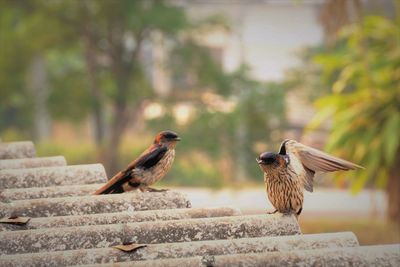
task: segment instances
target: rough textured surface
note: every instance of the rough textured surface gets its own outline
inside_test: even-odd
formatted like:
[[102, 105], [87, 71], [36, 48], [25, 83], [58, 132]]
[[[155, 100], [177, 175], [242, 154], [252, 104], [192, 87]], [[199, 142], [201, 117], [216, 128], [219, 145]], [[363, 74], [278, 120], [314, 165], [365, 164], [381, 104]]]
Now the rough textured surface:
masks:
[[85, 265], [81, 265], [81, 267], [92, 267], [96, 266], [109, 267], [123, 267], [127, 266], [142, 267], [194, 267], [200, 267], [213, 266], [211, 265], [207, 265], [208, 262], [203, 258], [205, 257], [189, 257], [191, 258], [170, 259], [156, 260], [133, 262], [124, 262], [105, 264]]
[[345, 248], [333, 248], [310, 250], [301, 250], [286, 252], [274, 252], [255, 254], [243, 254], [216, 256], [213, 266], [217, 267], [228, 266], [363, 266], [367, 267], [372, 266], [391, 266], [396, 267], [400, 266], [400, 244], [394, 245], [366, 246], [361, 247]]
[[[24, 226], [0, 224], [0, 266], [61, 266], [85, 264], [96, 264], [84, 266], [133, 266], [311, 266], [400, 266], [400, 244], [384, 246], [358, 247], [357, 238], [351, 233], [345, 233], [310, 235], [300, 235], [299, 225], [294, 217], [280, 214], [270, 215], [239, 216], [241, 211], [230, 208], [188, 209], [190, 203], [183, 195], [176, 192], [148, 193], [132, 192], [128, 194], [94, 196], [90, 195], [107, 180], [103, 166], [99, 164], [64, 167], [66, 163], [64, 157], [30, 158], [35, 156], [35, 148], [31, 142], [0, 143], [0, 213], [0, 217], [15, 216], [25, 216], [34, 217]], [[141, 243], [148, 246], [130, 252], [123, 252], [110, 246], [127, 243]]]
[[240, 215], [240, 211], [236, 209], [228, 207], [219, 207], [215, 208], [196, 208], [184, 209], [186, 208], [178, 209], [156, 210], [130, 212], [108, 213], [74, 216], [63, 216], [40, 218], [33, 218], [25, 225], [0, 224], [0, 231], [36, 229], [49, 228], [56, 228], [74, 226], [97, 225], [112, 224], [133, 222], [174, 220], [183, 219], [197, 218], [218, 217]]
[[103, 183], [107, 181], [106, 173], [102, 164], [89, 164], [87, 165], [77, 165], [58, 167], [49, 167], [8, 170], [10, 169], [0, 170], [0, 188], [6, 189], [7, 188], [19, 188], [44, 187], [62, 185], [90, 184], [95, 183]]
[[78, 215], [104, 213], [111, 213], [127, 211], [153, 210], [179, 208], [190, 208], [190, 203], [182, 193], [171, 191], [156, 193], [139, 193], [139, 192], [120, 194], [104, 195], [71, 197], [42, 199], [24, 200], [19, 200], [8, 203], [0, 203], [0, 217], [13, 216], [27, 216], [32, 218], [57, 216]]
[[129, 243], [137, 243], [146, 244], [180, 242], [225, 239], [300, 234], [299, 226], [294, 216], [287, 216], [279, 214], [272, 215], [233, 216], [231, 217], [208, 218], [135, 223], [89, 226], [59, 228], [17, 231], [0, 232], [0, 253], [5, 254], [10, 254], [79, 249], [98, 248], [110, 247], [110, 246]]
[[218, 255], [275, 251], [284, 251], [310, 249], [330, 248], [351, 247], [358, 246], [358, 242], [354, 234], [347, 232], [345, 233], [319, 234], [311, 235], [302, 235], [275, 237], [265, 237], [234, 239], [226, 240], [203, 241], [178, 243], [156, 244], [151, 244], [132, 253], [127, 253], [113, 248], [109, 248], [78, 250], [41, 253], [23, 254], [12, 256], [3, 256], [0, 264], [7, 266], [64, 266], [86, 264], [93, 264], [130, 261], [145, 260], [152, 260], [166, 258], [178, 258], [209, 255]]
[[0, 193], [0, 201], [5, 202], [9, 202], [15, 200], [33, 199], [44, 198], [53, 198], [90, 195], [97, 189], [104, 184], [82, 184], [80, 185], [54, 186], [50, 187], [41, 187], [25, 188], [7, 189], [3, 189]]
[[175, 259], [169, 259], [138, 262], [125, 262], [109, 264], [88, 265], [84, 265], [85, 267], [94, 266], [110, 267], [121, 266], [188, 266], [199, 266], [199, 260], [204, 264], [201, 266], [211, 266], [220, 267], [225, 266], [229, 267], [234, 266], [239, 266], [243, 267], [248, 266], [301, 266], [360, 266], [364, 267], [375, 266], [379, 266], [396, 267], [400, 266], [400, 258], [399, 245], [384, 245], [382, 246], [371, 246], [351, 248], [320, 249], [312, 250], [295, 251], [285, 252], [274, 252], [259, 254], [243, 254], [216, 256], [213, 263], [212, 258], [203, 257], [199, 259], [199, 257]]
[[0, 145], [0, 159], [7, 159], [26, 158], [31, 158], [36, 156], [36, 153], [34, 145], [31, 141], [21, 141], [19, 142], [1, 142]]
[[41, 167], [62, 166], [66, 166], [66, 161], [64, 157], [62, 156], [55, 156], [51, 157], [44, 157], [32, 158], [12, 159], [8, 159], [0, 160], [0, 170], [5, 169], [12, 169], [33, 168]]

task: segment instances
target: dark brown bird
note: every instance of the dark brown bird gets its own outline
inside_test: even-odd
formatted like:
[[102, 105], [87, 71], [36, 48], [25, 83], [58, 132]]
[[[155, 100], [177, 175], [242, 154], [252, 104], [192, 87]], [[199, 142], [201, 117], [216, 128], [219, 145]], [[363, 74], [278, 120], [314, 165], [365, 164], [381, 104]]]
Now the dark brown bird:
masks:
[[297, 216], [301, 214], [303, 203], [303, 188], [311, 192], [313, 191], [313, 179], [316, 172], [332, 172], [342, 170], [347, 171], [363, 167], [350, 162], [327, 154], [318, 150], [302, 144], [294, 140], [285, 140], [281, 145], [279, 153], [265, 152], [260, 155], [257, 159], [258, 164], [264, 173], [264, 181], [268, 198], [276, 210], [270, 213], [280, 212], [281, 213], [293, 213]]
[[164, 190], [158, 190], [148, 187], [151, 185], [162, 179], [171, 168], [175, 155], [175, 149], [176, 143], [181, 140], [176, 133], [171, 131], [162, 131], [156, 136], [153, 144], [147, 149], [135, 160], [130, 163], [127, 168], [119, 172], [113, 177], [103, 186], [94, 193], [95, 195], [121, 193], [139, 188], [142, 191], [166, 191]]

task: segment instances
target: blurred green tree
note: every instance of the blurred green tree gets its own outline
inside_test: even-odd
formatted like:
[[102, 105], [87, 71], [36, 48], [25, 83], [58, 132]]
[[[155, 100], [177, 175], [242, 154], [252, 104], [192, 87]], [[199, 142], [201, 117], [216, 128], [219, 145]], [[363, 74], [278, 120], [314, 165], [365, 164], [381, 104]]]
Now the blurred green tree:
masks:
[[[74, 121], [79, 121], [86, 118], [88, 114], [93, 115], [95, 123], [95, 135], [98, 146], [103, 148], [103, 158], [110, 172], [117, 170], [117, 155], [122, 136], [129, 124], [140, 120], [145, 99], [151, 99], [156, 95], [145, 72], [146, 62], [143, 57], [143, 47], [151, 45], [160, 37], [174, 45], [179, 45], [183, 49], [190, 50], [189, 42], [185, 42], [185, 36], [195, 29], [207, 30], [210, 25], [221, 24], [218, 19], [205, 19], [204, 22], [192, 23], [186, 16], [184, 9], [161, 0], [135, 1], [124, 0], [116, 1], [52, 1], [36, 0], [31, 2], [19, 1], [5, 1], [1, 3], [2, 30], [7, 34], [2, 40], [3, 56], [0, 60], [0, 69], [10, 74], [0, 81], [0, 85], [5, 88], [2, 100], [6, 103], [7, 115], [17, 111], [20, 119], [32, 111], [28, 102], [35, 98], [32, 93], [27, 98], [25, 77], [28, 71], [25, 66], [32, 62], [35, 54], [45, 57], [51, 90], [48, 103], [52, 115], [58, 118], [68, 118]], [[193, 68], [206, 67], [201, 56]], [[201, 77], [203, 82], [208, 79], [217, 77]], [[20, 120], [12, 120], [21, 122], [21, 127], [28, 127]], [[107, 128], [109, 135], [104, 134]]]
[[[104, 158], [109, 171], [114, 173], [117, 168], [117, 157], [121, 138], [127, 127], [128, 122], [133, 123], [139, 119], [144, 100], [153, 96], [153, 91], [144, 71], [145, 63], [140, 56], [145, 42], [152, 42], [153, 34], [157, 33], [162, 35], [166, 38], [173, 38], [190, 26], [183, 9], [176, 6], [170, 5], [163, 1], [123, 1], [61, 1], [57, 7], [52, 2], [51, 11], [57, 18], [72, 26], [81, 42], [87, 70], [91, 99], [96, 125], [96, 136], [99, 143], [103, 143], [104, 108], [107, 104], [111, 106], [109, 114], [109, 137], [105, 142]], [[98, 62], [103, 57], [103, 63]], [[104, 83], [108, 86], [99, 86]]]
[[[1, 116], [0, 123], [0, 128], [4, 129], [12, 126], [20, 130], [24, 129], [26, 131], [26, 125], [31, 126], [32, 118], [30, 110], [31, 104], [31, 98], [25, 98], [29, 93], [27, 89], [24, 85], [24, 76], [22, 70], [29, 62], [26, 50], [22, 48], [24, 45], [20, 32], [22, 31], [18, 22], [18, 17], [21, 17], [20, 11], [14, 8], [4, 9], [4, 1], [0, 5], [0, 27], [1, 31], [0, 46], [0, 67], [1, 71], [0, 80], [0, 112]], [[25, 119], [16, 120], [17, 117]]]
[[[122, 136], [128, 124], [140, 121], [144, 102], [157, 98], [145, 72], [146, 62], [143, 57], [143, 49], [161, 40], [165, 43], [168, 54], [167, 66], [171, 71], [174, 80], [178, 82], [164, 99], [165, 104], [172, 108], [177, 103], [189, 101], [195, 104], [196, 114], [186, 126], [179, 125], [171, 115], [152, 122], [155, 129], [174, 128], [185, 137], [181, 147], [190, 156], [191, 162], [179, 162], [176, 176], [193, 180], [203, 175], [198, 185], [221, 185], [221, 175], [229, 182], [242, 181], [248, 177], [259, 177], [260, 173], [254, 159], [262, 149], [266, 149], [273, 132], [277, 137], [284, 124], [284, 91], [276, 84], [267, 84], [256, 81], [250, 77], [248, 68], [243, 66], [233, 73], [225, 73], [221, 65], [213, 58], [209, 49], [199, 44], [198, 37], [217, 27], [228, 29], [225, 21], [216, 15], [200, 21], [189, 21], [183, 9], [163, 1], [93, 1], [52, 1], [37, 0], [33, 1], [4, 1], [0, 3], [1, 29], [5, 34], [1, 41], [4, 55], [0, 59], [0, 68], [5, 75], [0, 80], [2, 98], [1, 115], [5, 118], [16, 112], [7, 125], [0, 125], [3, 129], [10, 125], [20, 124], [20, 129], [30, 129], [33, 123], [31, 102], [38, 97], [34, 92], [27, 90], [29, 71], [28, 66], [38, 57], [44, 59], [49, 90], [47, 107], [55, 120], [65, 119], [79, 123], [90, 115], [94, 118], [96, 145], [102, 151], [109, 174], [117, 170], [117, 157]], [[198, 168], [189, 167], [199, 158], [192, 150], [202, 152], [214, 162], [219, 162], [218, 167]], [[212, 93], [229, 107], [222, 108], [203, 101], [204, 93]]]
[[[13, 128], [26, 137], [31, 136], [37, 139], [45, 137], [48, 126], [48, 115], [46, 105], [47, 97], [51, 94], [47, 81], [52, 78], [48, 76], [46, 55], [54, 51], [54, 47], [70, 47], [73, 43], [70, 31], [51, 17], [47, 17], [41, 12], [37, 12], [40, 5], [40, 1], [0, 1], [0, 29], [1, 33], [0, 46], [0, 68], [2, 74], [0, 80], [0, 103], [1, 129]], [[75, 81], [83, 77], [74, 75], [69, 80]], [[85, 105], [74, 108], [78, 113]], [[69, 109], [64, 113], [68, 114]]]
[[[181, 156], [171, 174], [169, 179], [190, 175], [195, 184], [206, 186], [226, 184], [243, 186], [243, 182], [254, 181], [262, 182], [261, 173], [255, 159], [258, 154], [268, 149], [275, 149], [269, 144], [280, 142], [280, 137], [286, 125], [285, 114], [285, 90], [280, 84], [259, 82], [250, 77], [249, 68], [243, 65], [236, 72], [223, 74], [216, 66], [211, 66], [216, 63], [210, 60], [208, 70], [203, 72], [201, 67], [199, 73], [194, 72], [194, 77], [201, 75], [215, 78], [199, 79], [208, 82], [213, 86], [206, 89], [201, 87], [194, 87], [187, 95], [180, 94], [180, 98], [173, 97], [166, 101], [167, 106], [170, 102], [168, 115], [148, 121], [150, 127], [157, 128], [161, 125], [168, 127], [174, 126], [184, 137], [179, 147]], [[177, 101], [189, 103], [195, 108], [192, 118], [183, 125], [176, 122], [172, 113], [172, 108]], [[200, 152], [208, 158], [212, 163], [202, 162], [201, 158], [195, 162], [191, 162], [191, 173], [180, 171], [185, 165], [185, 159], [196, 158], [196, 152]], [[190, 53], [178, 54], [179, 59], [182, 55], [185, 60], [193, 62], [201, 53], [197, 52], [193, 55]], [[179, 61], [177, 73], [182, 69], [188, 71], [184, 61]], [[205, 177], [204, 170], [213, 169]], [[203, 58], [208, 58], [204, 53]]]
[[[320, 85], [331, 88], [331, 93], [317, 100], [316, 105], [318, 112], [310, 125], [311, 130], [327, 119], [332, 118], [332, 129], [328, 140], [327, 149], [352, 160], [366, 167], [365, 171], [346, 173], [346, 177], [351, 177], [353, 190], [357, 192], [368, 183], [374, 182], [378, 187], [385, 187], [388, 195], [388, 218], [400, 223], [400, 167], [400, 27], [400, 20], [394, 21], [381, 17], [369, 16], [363, 18], [362, 22], [345, 27], [340, 33], [339, 37], [333, 47], [317, 53], [311, 58], [314, 64], [318, 64], [320, 68]], [[344, 175], [338, 178], [343, 179]]]

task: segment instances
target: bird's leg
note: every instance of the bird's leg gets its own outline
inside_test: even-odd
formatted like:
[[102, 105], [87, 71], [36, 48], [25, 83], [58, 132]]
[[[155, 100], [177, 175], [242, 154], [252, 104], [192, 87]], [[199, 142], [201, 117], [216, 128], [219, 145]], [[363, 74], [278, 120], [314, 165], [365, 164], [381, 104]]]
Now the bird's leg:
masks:
[[274, 214], [279, 211], [277, 210], [273, 211], [267, 211], [267, 214]]

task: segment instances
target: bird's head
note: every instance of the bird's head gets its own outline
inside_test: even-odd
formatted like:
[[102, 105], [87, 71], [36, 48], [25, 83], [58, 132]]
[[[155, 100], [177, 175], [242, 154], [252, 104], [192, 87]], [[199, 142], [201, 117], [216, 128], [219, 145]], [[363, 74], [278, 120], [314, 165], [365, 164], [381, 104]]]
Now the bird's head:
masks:
[[162, 144], [166, 145], [170, 148], [171, 148], [175, 147], [176, 143], [177, 142], [181, 140], [179, 136], [175, 132], [167, 130], [168, 131], [163, 131], [157, 134], [155, 140], [154, 139], [154, 144]]
[[270, 152], [264, 152], [256, 159], [258, 164], [260, 165], [261, 169], [265, 171], [285, 166], [288, 164], [288, 160], [285, 156], [278, 154]]

